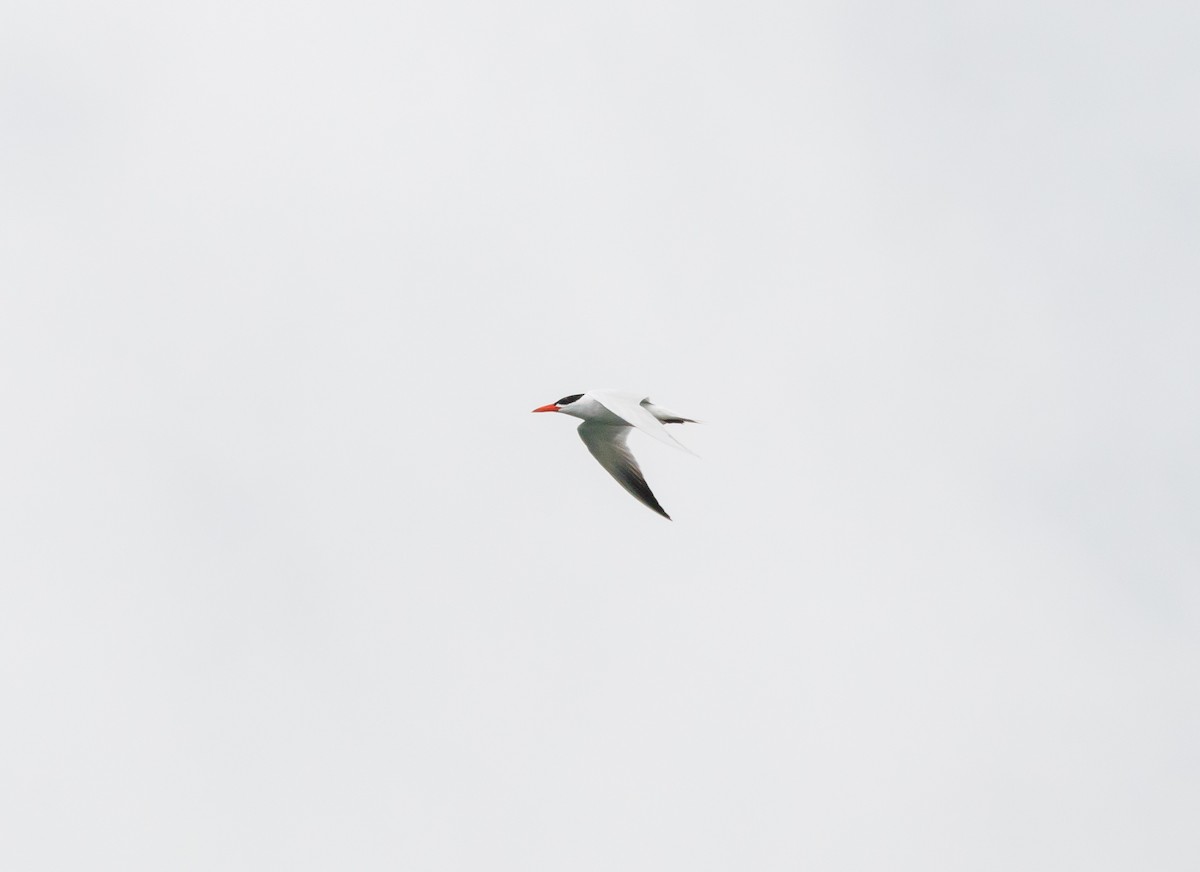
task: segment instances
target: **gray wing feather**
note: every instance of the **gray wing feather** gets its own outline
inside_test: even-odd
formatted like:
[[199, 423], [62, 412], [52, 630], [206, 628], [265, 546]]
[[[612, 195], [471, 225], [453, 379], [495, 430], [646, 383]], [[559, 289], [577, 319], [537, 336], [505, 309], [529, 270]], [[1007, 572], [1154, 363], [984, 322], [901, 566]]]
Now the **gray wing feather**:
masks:
[[656, 416], [642, 403], [648, 403], [648, 398], [634, 393], [603, 389], [605, 390], [589, 390], [588, 395], [618, 417], [656, 439], [691, 454], [695, 454], [671, 435]]
[[638, 464], [627, 446], [627, 440], [631, 427], [623, 425], [607, 425], [585, 422], [578, 427], [578, 433], [590, 452], [605, 470], [628, 492], [642, 503], [669, 520], [670, 517], [658, 502], [645, 480]]

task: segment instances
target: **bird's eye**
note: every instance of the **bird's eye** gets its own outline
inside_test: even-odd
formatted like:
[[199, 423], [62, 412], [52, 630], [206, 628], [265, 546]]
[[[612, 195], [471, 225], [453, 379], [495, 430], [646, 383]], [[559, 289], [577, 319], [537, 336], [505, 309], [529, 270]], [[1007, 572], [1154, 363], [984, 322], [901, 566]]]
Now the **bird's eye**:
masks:
[[580, 399], [584, 394], [577, 394], [565, 397], [557, 401], [556, 405], [561, 406], [568, 405]]

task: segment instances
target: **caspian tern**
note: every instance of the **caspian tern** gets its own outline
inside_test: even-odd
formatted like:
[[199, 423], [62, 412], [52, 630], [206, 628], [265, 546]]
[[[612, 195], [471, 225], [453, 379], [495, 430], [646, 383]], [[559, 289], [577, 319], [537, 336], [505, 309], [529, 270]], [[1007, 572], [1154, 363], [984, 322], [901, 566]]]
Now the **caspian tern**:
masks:
[[693, 454], [670, 434], [663, 424], [697, 422], [652, 404], [649, 398], [637, 393], [608, 390], [592, 390], [584, 393], [567, 396], [553, 403], [536, 408], [533, 412], [557, 412], [583, 419], [577, 430], [585, 445], [598, 462], [628, 492], [646, 506], [670, 520], [645, 481], [639, 466], [626, 444], [630, 430], [634, 427], [661, 441]]

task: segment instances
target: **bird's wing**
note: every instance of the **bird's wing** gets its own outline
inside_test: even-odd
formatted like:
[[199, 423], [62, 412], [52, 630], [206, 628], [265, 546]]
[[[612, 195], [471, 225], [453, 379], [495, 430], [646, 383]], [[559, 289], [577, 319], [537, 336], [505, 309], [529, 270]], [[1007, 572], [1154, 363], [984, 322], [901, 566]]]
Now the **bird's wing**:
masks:
[[622, 425], [600, 424], [586, 421], [578, 427], [578, 433], [590, 452], [600, 464], [621, 486], [642, 503], [666, 518], [671, 518], [660, 505], [644, 479], [638, 464], [626, 444], [631, 427]]
[[640, 396], [635, 393], [606, 390], [591, 390], [588, 394], [611, 412], [645, 433], [665, 443], [695, 455], [693, 452], [673, 437], [664, 426], [642, 403], [647, 402], [649, 398]]
[[659, 421], [664, 424], [702, 423], [696, 419], [686, 418], [681, 415], [654, 404], [647, 399], [639, 404], [648, 411]]

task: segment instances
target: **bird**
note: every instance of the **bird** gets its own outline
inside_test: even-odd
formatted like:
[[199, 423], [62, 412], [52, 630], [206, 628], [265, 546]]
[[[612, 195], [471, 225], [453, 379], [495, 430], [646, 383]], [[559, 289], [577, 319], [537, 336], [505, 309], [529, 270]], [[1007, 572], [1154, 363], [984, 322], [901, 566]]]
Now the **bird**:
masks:
[[577, 430], [586, 447], [603, 468], [628, 492], [640, 502], [665, 518], [672, 520], [648, 486], [637, 462], [626, 444], [631, 429], [636, 428], [660, 441], [695, 455], [667, 431], [665, 424], [699, 423], [694, 419], [686, 418], [653, 404], [647, 396], [634, 392], [599, 389], [566, 396], [555, 402], [532, 409], [534, 413], [555, 412], [583, 419]]

